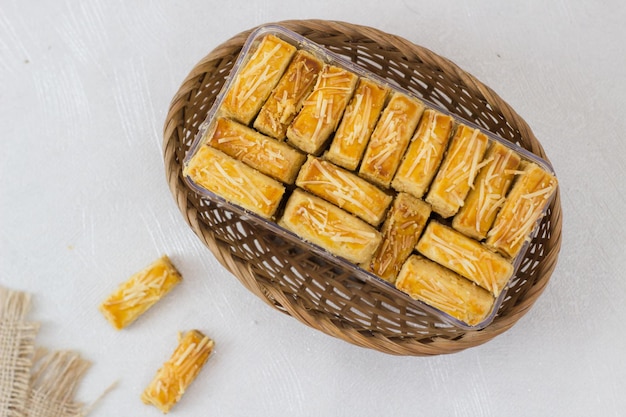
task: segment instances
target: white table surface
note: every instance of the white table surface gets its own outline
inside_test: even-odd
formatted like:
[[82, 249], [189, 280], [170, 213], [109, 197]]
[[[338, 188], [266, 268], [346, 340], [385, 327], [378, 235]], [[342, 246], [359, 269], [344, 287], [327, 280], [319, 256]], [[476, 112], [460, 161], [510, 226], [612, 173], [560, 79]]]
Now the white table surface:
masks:
[[[158, 416], [158, 410], [140, 403], [140, 393], [175, 348], [177, 330], [200, 328], [216, 340], [217, 351], [171, 415], [184, 416], [382, 416], [623, 416], [626, 409], [626, 302], [625, 190], [626, 74], [626, 4], [622, 1], [424, 1], [368, 0], [308, 2], [267, 1], [67, 1], [1, 0], [0, 11], [0, 284], [34, 294], [31, 319], [43, 322], [37, 343], [52, 349], [75, 349], [93, 363], [78, 391], [79, 400], [90, 402], [115, 380], [119, 385], [92, 411], [92, 416]], [[403, 37], [447, 57], [497, 91], [532, 127], [559, 174], [564, 215], [562, 252], [549, 285], [532, 310], [509, 331], [486, 344], [456, 354], [434, 357], [395, 357], [354, 346], [307, 327], [265, 305], [220, 266], [185, 223], [166, 186], [162, 156], [162, 128], [171, 98], [191, 68], [214, 47], [241, 31], [262, 23], [291, 19], [324, 18], [372, 26]], [[183, 272], [186, 281], [130, 328], [116, 333], [95, 308], [117, 284], [166, 252]]]

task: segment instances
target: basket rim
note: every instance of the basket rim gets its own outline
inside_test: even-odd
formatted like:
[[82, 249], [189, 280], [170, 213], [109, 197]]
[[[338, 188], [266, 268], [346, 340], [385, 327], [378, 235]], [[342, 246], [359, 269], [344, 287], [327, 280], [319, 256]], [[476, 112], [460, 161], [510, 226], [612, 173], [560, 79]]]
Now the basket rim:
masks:
[[[391, 354], [419, 356], [456, 352], [482, 344], [510, 329], [518, 320], [526, 314], [544, 290], [556, 265], [561, 243], [561, 218], [560, 197], [558, 188], [552, 204], [552, 245], [548, 254], [550, 261], [543, 269], [543, 274], [506, 316], [498, 317], [484, 329], [467, 331], [462, 337], [451, 340], [435, 336], [426, 342], [408, 337], [389, 337], [370, 331], [365, 331], [346, 324], [336, 317], [325, 317], [318, 312], [311, 312], [277, 289], [263, 285], [256, 280], [253, 266], [233, 256], [228, 248], [216, 239], [213, 233], [199, 218], [199, 214], [188, 195], [189, 191], [181, 177], [181, 161], [177, 161], [176, 146], [185, 123], [185, 107], [203, 75], [203, 67], [211, 62], [224, 58], [243, 45], [249, 34], [263, 24], [237, 34], [216, 47], [197, 63], [189, 73], [171, 101], [164, 127], [163, 155], [166, 168], [166, 177], [172, 195], [189, 226], [222, 265], [237, 278], [248, 289], [272, 307], [295, 318], [306, 325], [353, 344]], [[283, 26], [298, 33], [323, 30], [327, 32], [346, 34], [355, 33], [366, 33], [368, 38], [379, 44], [388, 44], [400, 50], [409, 59], [427, 59], [448, 71], [470, 90], [478, 92], [494, 110], [503, 115], [507, 122], [513, 120], [521, 136], [530, 138], [531, 147], [529, 151], [548, 161], [548, 157], [526, 122], [490, 88], [446, 58], [396, 35], [392, 35], [370, 27], [339, 21], [314, 20], [289, 20], [272, 23]]]

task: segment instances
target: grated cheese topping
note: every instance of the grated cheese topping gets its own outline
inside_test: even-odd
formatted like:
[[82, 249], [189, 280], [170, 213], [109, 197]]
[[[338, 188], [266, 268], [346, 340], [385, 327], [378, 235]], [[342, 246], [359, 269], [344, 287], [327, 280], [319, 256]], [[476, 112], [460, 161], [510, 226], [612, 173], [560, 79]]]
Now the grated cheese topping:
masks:
[[271, 50], [267, 51], [263, 50], [263, 45], [260, 45], [248, 62], [248, 63], [239, 73], [233, 84], [232, 90], [234, 94], [230, 95], [233, 106], [242, 106], [251, 97], [255, 94], [257, 89], [263, 82], [268, 80], [271, 76], [276, 75], [277, 71], [270, 73], [271, 67], [268, 63], [282, 48], [282, 44], [276, 44]]
[[492, 228], [487, 235], [487, 244], [503, 252], [509, 256], [514, 257], [519, 251], [526, 240], [530, 238], [530, 233], [541, 216], [545, 207], [556, 188], [556, 179], [532, 163], [517, 180], [498, 215]]
[[399, 289], [406, 292], [414, 298], [421, 300], [434, 307], [444, 311], [454, 317], [471, 325], [476, 324], [483, 320], [490, 310], [493, 304], [493, 298], [488, 292], [438, 265], [420, 257], [412, 256], [404, 266], [396, 284]]
[[358, 245], [367, 245], [376, 235], [375, 233], [361, 230], [355, 229], [345, 224], [339, 219], [331, 215], [328, 209], [315, 203], [312, 199], [308, 198], [298, 207], [297, 212], [305, 223], [307, 223], [313, 230], [315, 235], [329, 237], [333, 242], [344, 243], [350, 243]]
[[440, 264], [473, 281], [477, 284], [496, 295], [501, 291], [501, 287], [514, 271], [512, 265], [474, 240], [448, 227], [432, 221], [426, 231], [418, 243], [417, 248], [419, 252]]
[[164, 413], [169, 412], [174, 405], [180, 400], [188, 387], [196, 377], [208, 359], [214, 347], [214, 342], [197, 330], [193, 330], [186, 333], [183, 337], [179, 337], [179, 344], [171, 356], [157, 372], [154, 378], [142, 394], [141, 398], [144, 403], [154, 405]]
[[100, 304], [99, 309], [111, 324], [117, 329], [121, 329], [129, 325], [164, 296], [181, 281], [181, 277], [167, 257], [164, 256], [132, 276], [118, 287], [105, 301]]
[[241, 162], [226, 155], [208, 146], [203, 146], [186, 167], [185, 173], [198, 184], [210, 191], [265, 217], [271, 216], [275, 210], [285, 189], [280, 183], [249, 167]]
[[207, 140], [207, 144], [238, 160], [242, 161], [261, 172], [286, 183], [292, 182], [294, 174], [293, 165], [300, 165], [303, 161], [304, 157], [286, 144], [263, 135], [246, 126], [225, 118], [217, 118], [216, 127]]
[[[442, 166], [439, 170], [427, 197], [427, 201], [434, 205], [439, 212], [446, 217], [456, 214], [459, 209], [464, 206], [467, 195], [474, 187], [474, 182], [479, 171], [491, 161], [483, 159], [488, 143], [488, 138], [477, 129], [472, 129], [462, 125], [457, 132]], [[471, 131], [471, 136], [467, 135]]]
[[[404, 262], [409, 256], [416, 244], [423, 228], [430, 214], [430, 208], [419, 200], [415, 199], [415, 203], [410, 200], [414, 198], [404, 194], [400, 194], [396, 198], [389, 215], [383, 226], [383, 242], [371, 260], [369, 269], [384, 279], [393, 282]], [[420, 202], [425, 207], [420, 207]]]
[[297, 185], [327, 200], [373, 224], [378, 224], [387, 206], [391, 201], [391, 197], [358, 177], [343, 170], [327, 162], [314, 158], [310, 158], [303, 168], [296, 182]]

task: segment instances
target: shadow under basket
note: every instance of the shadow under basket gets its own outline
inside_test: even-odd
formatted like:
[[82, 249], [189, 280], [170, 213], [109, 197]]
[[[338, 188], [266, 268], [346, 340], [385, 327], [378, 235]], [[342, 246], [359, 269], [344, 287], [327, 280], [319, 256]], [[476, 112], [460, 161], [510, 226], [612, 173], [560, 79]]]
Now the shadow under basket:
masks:
[[[452, 353], [485, 343], [513, 326], [531, 307], [544, 290], [556, 265], [561, 243], [561, 206], [558, 191], [550, 206], [492, 323], [482, 330], [465, 330], [454, 327], [395, 294], [357, 279], [349, 271], [294, 246], [270, 232], [248, 222], [237, 215], [202, 198], [188, 187], [182, 177], [182, 162], [210, 108], [226, 80], [251, 29], [235, 36], [213, 50], [193, 68], [172, 100], [164, 129], [164, 158], [167, 180], [175, 200], [188, 224], [219, 261], [248, 289], [271, 306], [318, 330], [356, 345], [390, 354], [420, 356]], [[403, 39], [372, 28], [336, 21], [304, 20], [278, 22], [284, 27], [300, 34], [378, 75], [394, 82], [421, 97], [514, 143], [547, 160], [544, 151], [525, 121], [493, 91], [450, 61]]]

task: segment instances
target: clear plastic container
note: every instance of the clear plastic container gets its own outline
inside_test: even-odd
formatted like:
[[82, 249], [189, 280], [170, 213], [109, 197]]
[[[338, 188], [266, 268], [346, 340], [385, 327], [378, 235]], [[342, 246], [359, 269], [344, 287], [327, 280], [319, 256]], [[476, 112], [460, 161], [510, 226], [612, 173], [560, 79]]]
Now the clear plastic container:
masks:
[[[264, 37], [271, 34], [289, 43], [298, 49], [308, 51], [324, 62], [343, 68], [361, 77], [368, 79], [419, 100], [428, 108], [453, 117], [454, 121], [478, 129], [492, 141], [498, 142], [515, 151], [523, 160], [534, 163], [553, 176], [554, 172], [550, 164], [525, 149], [503, 139], [469, 121], [458, 116], [373, 73], [368, 71], [298, 34], [276, 25], [266, 25], [255, 30], [248, 38], [223, 87], [217, 96], [184, 161], [184, 167], [204, 143], [206, 131], [210, 130], [218, 115], [219, 110], [226, 95], [238, 73]], [[517, 256], [511, 260], [514, 271], [508, 283], [496, 298], [489, 314], [478, 324], [470, 325], [424, 302], [413, 299], [407, 294], [399, 290], [392, 284], [353, 263], [334, 255], [323, 248], [304, 240], [295, 234], [274, 222], [245, 209], [202, 187], [186, 176], [185, 180], [194, 191], [218, 205], [238, 215], [244, 220], [249, 221], [272, 232], [296, 246], [313, 252], [326, 260], [350, 271], [355, 277], [378, 287], [387, 292], [393, 292], [398, 297], [403, 297], [415, 306], [433, 314], [445, 322], [462, 329], [475, 330], [483, 328], [491, 323], [506, 296], [508, 287], [514, 280], [530, 241], [536, 235], [540, 221], [554, 196], [554, 192], [546, 204], [542, 215], [536, 223]], [[282, 201], [288, 198], [290, 186]]]

